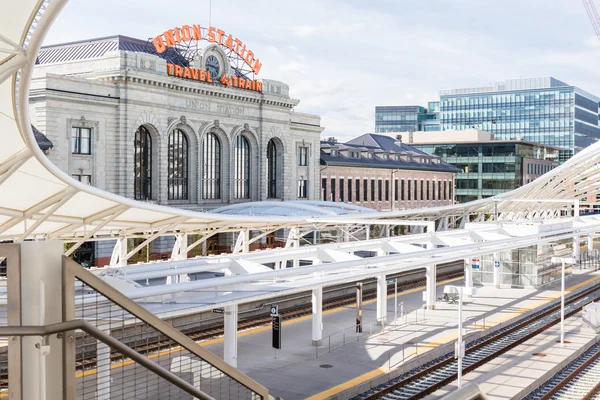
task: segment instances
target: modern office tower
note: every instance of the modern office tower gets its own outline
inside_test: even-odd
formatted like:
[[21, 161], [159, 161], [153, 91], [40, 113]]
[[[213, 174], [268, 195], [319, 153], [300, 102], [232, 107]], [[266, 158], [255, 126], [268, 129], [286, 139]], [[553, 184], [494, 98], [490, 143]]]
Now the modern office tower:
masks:
[[575, 153], [599, 140], [600, 136], [599, 117], [598, 112], [599, 98], [581, 89], [551, 77], [546, 78], [516, 79], [495, 83], [494, 86], [448, 90], [440, 92], [440, 130], [462, 130], [472, 128], [481, 129], [493, 133], [496, 140], [522, 140], [561, 148], [560, 155], [561, 163], [569, 158]]
[[[439, 130], [438, 110], [433, 112], [421, 106], [376, 106], [375, 111], [375, 132], [378, 133], [412, 131], [435, 131]], [[430, 102], [429, 107], [439, 107], [439, 102]]]

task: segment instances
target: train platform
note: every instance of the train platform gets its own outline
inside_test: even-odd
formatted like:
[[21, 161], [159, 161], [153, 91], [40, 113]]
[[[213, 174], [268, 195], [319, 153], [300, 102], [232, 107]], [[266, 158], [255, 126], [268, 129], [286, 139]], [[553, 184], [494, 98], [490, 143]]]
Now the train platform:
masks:
[[[348, 398], [364, 389], [390, 371], [400, 369], [417, 355], [422, 355], [426, 352], [448, 352], [443, 345], [457, 339], [457, 305], [439, 302], [434, 310], [423, 311], [422, 288], [399, 293], [397, 301], [402, 303], [408, 312], [405, 318], [394, 321], [394, 295], [388, 296], [388, 323], [384, 331], [379, 331], [375, 324], [369, 325], [368, 321], [376, 321], [376, 301], [365, 302], [363, 314], [364, 332], [370, 326], [374, 334], [356, 341], [355, 324], [355, 307], [351, 306], [325, 311], [323, 318], [323, 343], [318, 348], [312, 345], [310, 316], [284, 322], [282, 331], [283, 347], [277, 353], [271, 346], [271, 327], [264, 327], [238, 333], [238, 369], [269, 388], [274, 396], [279, 396], [286, 400], [308, 398], [312, 400], [332, 398]], [[463, 303], [463, 317], [470, 330], [479, 330], [505, 323], [523, 313], [543, 305], [560, 296], [560, 282], [556, 282], [539, 290], [529, 289], [497, 289], [489, 287], [479, 288], [478, 294]], [[574, 290], [600, 279], [600, 272], [581, 271], [577, 270], [567, 278], [567, 290]], [[223, 357], [223, 339], [215, 339], [203, 343], [204, 347]], [[461, 286], [464, 282], [456, 279], [437, 283], [437, 296], [442, 297], [445, 284]]]
[[[465, 375], [463, 379], [463, 385], [470, 383], [476, 383], [489, 400], [520, 399], [545, 382], [563, 367], [596, 342], [596, 335], [592, 330], [583, 326], [582, 321], [582, 313], [578, 312], [572, 317], [565, 319], [565, 346], [559, 344], [560, 332], [560, 324], [555, 325], [542, 333]], [[424, 398], [429, 400], [439, 399], [457, 389], [457, 381]]]

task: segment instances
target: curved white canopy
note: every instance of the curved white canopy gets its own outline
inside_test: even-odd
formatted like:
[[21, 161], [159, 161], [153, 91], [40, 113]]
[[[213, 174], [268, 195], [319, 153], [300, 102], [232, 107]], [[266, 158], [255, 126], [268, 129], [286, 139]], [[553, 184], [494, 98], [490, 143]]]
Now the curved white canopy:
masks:
[[[217, 229], [272, 229], [284, 226], [314, 225], [314, 218], [281, 216], [266, 218], [259, 216], [233, 215], [193, 212], [135, 201], [82, 184], [64, 173], [48, 160], [36, 144], [29, 119], [28, 102], [30, 81], [37, 54], [47, 31], [67, 0], [21, 0], [4, 3], [0, 17], [0, 173], [0, 239], [21, 241], [27, 238], [59, 239], [85, 241], [100, 235], [145, 233], [166, 234], [178, 231], [191, 233]], [[383, 213], [353, 214], [351, 219], [398, 218], [416, 219], [420, 218], [435, 219], [448, 216], [458, 217], [475, 214], [484, 215], [493, 213], [495, 205], [504, 217], [528, 218], [537, 215], [542, 218], [559, 216], [559, 211], [571, 209], [573, 199], [594, 202], [599, 182], [599, 176], [596, 165], [600, 156], [600, 143], [586, 149], [561, 166], [531, 183], [512, 192], [492, 198], [460, 205]], [[553, 203], [517, 202], [508, 199], [541, 199], [567, 200]]]

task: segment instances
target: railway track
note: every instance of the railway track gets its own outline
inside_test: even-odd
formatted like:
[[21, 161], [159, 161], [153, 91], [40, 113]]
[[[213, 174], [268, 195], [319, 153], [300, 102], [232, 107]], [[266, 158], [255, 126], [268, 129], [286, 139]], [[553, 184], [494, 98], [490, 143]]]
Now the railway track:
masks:
[[[538, 311], [495, 332], [487, 335], [471, 343], [467, 347], [463, 361], [463, 374], [468, 373], [547, 329], [560, 321], [560, 303], [547, 306]], [[422, 398], [451, 383], [457, 379], [458, 361], [454, 359], [454, 353], [452, 352], [415, 369], [354, 398], [356, 400], [392, 399], [399, 400], [417, 399]], [[570, 297], [565, 300], [565, 317], [575, 314], [586, 304], [600, 298], [600, 283]]]
[[551, 400], [560, 399], [570, 400], [589, 399], [596, 399], [600, 398], [600, 342], [596, 344], [579, 356], [537, 389], [525, 397], [524, 400]]
[[[116, 338], [141, 354], [148, 355], [171, 349], [173, 345], [169, 338], [161, 338], [137, 340], [130, 338], [126, 335]], [[175, 326], [183, 333], [197, 342], [218, 338], [224, 334], [222, 322], [212, 324], [194, 328], [181, 329], [181, 327]], [[86, 371], [96, 367], [96, 343], [78, 345], [76, 364], [77, 371]], [[238, 331], [242, 331], [268, 325], [272, 322], [269, 312], [264, 314], [239, 320], [238, 325]], [[312, 304], [308, 302], [297, 306], [279, 310], [284, 321], [312, 314]], [[356, 300], [355, 294], [349, 294], [332, 297], [323, 301], [323, 311], [353, 304]], [[398, 293], [425, 286], [425, 277], [421, 278], [411, 279], [398, 283]], [[437, 274], [437, 281], [441, 281], [461, 277], [465, 274], [462, 265], [459, 269], [442, 272]], [[8, 371], [6, 365], [0, 365], [0, 390], [7, 388], [8, 382]], [[376, 288], [363, 291], [363, 299], [368, 300], [376, 298]], [[111, 362], [123, 361], [123, 357], [117, 353], [111, 353]], [[388, 285], [388, 294], [394, 293], [394, 285]], [[401, 277], [406, 274], [390, 275], [390, 279]]]

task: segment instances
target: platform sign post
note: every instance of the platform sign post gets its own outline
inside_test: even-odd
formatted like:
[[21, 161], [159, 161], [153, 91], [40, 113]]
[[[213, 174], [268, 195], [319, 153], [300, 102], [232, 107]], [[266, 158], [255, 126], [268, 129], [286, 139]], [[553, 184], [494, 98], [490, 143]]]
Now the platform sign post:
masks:
[[278, 350], [281, 349], [282, 342], [281, 331], [281, 326], [282, 328], [281, 321], [282, 319], [280, 315], [273, 315], [272, 318], [272, 347], [275, 348], [275, 359], [277, 359], [278, 354]]

